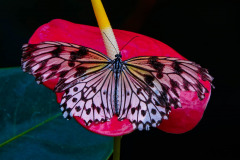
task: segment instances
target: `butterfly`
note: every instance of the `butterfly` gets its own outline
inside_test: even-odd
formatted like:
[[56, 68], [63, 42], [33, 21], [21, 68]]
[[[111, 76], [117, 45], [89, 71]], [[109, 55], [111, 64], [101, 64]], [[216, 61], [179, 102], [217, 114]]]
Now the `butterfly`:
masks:
[[24, 44], [22, 48], [23, 52], [21, 62], [23, 71], [33, 75], [38, 83], [42, 83], [50, 79], [59, 79], [57, 84], [54, 89], [55, 92], [64, 92], [60, 105], [63, 117], [69, 119], [74, 116], [80, 116], [88, 126], [92, 123], [99, 123], [109, 121], [114, 114], [118, 116], [118, 120], [128, 119], [132, 123], [133, 127], [142, 130], [148, 130], [161, 124], [162, 119], [167, 119], [171, 110], [171, 105], [176, 108], [181, 107], [180, 96], [180, 91], [196, 91], [200, 100], [204, 99], [205, 93], [209, 92], [199, 80], [212, 82], [213, 78], [206, 69], [195, 63], [190, 61], [171, 57], [144, 56], [137, 57], [122, 61], [121, 57], [121, 53], [116, 54], [115, 59], [110, 59], [105, 55], [91, 48], [79, 45], [69, 43], [54, 41], [48, 41], [37, 44]]

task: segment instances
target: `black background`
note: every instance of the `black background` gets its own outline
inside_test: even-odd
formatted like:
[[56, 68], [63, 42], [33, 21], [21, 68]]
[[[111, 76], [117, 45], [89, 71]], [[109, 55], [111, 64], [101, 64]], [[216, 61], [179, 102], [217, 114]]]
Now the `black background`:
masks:
[[[161, 41], [167, 44], [188, 59], [196, 62], [209, 69], [212, 76], [214, 76], [214, 84], [216, 88], [212, 92], [211, 98], [202, 120], [194, 129], [186, 133], [178, 135], [165, 133], [157, 129], [153, 129], [150, 131], [136, 131], [123, 137], [121, 148], [121, 159], [141, 159], [146, 158], [150, 159], [177, 158], [185, 158], [189, 159], [204, 158], [234, 158], [239, 157], [239, 114], [240, 108], [239, 101], [239, 78], [240, 74], [239, 69], [239, 26], [236, 21], [239, 21], [239, 2], [236, 0], [216, 1], [208, 0], [210, 1], [162, 0], [123, 0], [119, 1], [107, 0], [103, 0], [103, 3], [113, 28], [132, 31], [152, 37]], [[41, 25], [48, 22], [53, 19], [60, 18], [76, 23], [98, 26], [89, 0], [20, 0], [9, 1], [1, 2], [0, 15], [0, 67], [7, 67], [20, 66], [21, 48], [22, 44], [26, 43], [36, 29]]]

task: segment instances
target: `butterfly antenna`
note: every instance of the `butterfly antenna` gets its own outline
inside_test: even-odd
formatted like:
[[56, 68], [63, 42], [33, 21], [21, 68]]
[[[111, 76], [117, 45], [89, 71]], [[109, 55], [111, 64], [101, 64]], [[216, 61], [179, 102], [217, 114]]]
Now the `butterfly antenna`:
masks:
[[117, 54], [119, 54], [117, 50], [111, 41], [105, 33], [106, 32], [103, 32], [104, 34], [107, 38], [114, 48]]
[[132, 38], [119, 50], [122, 51], [122, 49], [134, 39], [139, 36], [136, 36]]

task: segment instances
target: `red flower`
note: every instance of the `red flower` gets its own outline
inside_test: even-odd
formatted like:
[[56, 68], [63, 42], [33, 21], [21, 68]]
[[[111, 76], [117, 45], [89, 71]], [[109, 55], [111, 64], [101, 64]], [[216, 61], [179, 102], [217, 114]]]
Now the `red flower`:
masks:
[[[77, 24], [72, 23], [64, 20], [57, 19], [50, 22], [39, 27], [33, 35], [29, 41], [29, 43], [34, 44], [46, 41], [59, 41], [77, 44], [92, 48], [106, 54], [105, 48], [99, 28], [85, 25]], [[180, 99], [183, 108], [174, 109], [173, 107], [168, 120], [163, 120], [161, 124], [158, 128], [166, 132], [173, 133], [181, 133], [186, 132], [194, 128], [201, 119], [205, 109], [210, 97], [210, 93], [205, 94], [205, 99], [199, 100], [196, 92], [181, 92]], [[114, 29], [114, 32], [120, 49], [132, 38], [137, 35], [138, 37], [129, 43], [122, 51], [122, 59], [125, 60], [133, 57], [142, 56], [156, 56], [177, 57], [182, 59], [186, 59], [174, 50], [165, 44], [161, 42], [143, 35], [131, 32]], [[132, 124], [126, 119], [122, 121], [118, 121], [115, 115], [110, 121], [98, 124], [91, 124], [90, 126], [86, 126], [84, 121], [78, 117], [74, 117], [82, 126], [91, 131], [100, 134], [110, 136], [118, 136], [126, 134], [131, 132], [134, 130]], [[57, 79], [44, 82], [45, 86], [51, 89], [53, 89], [57, 82]], [[211, 92], [211, 84], [207, 81], [202, 81], [202, 84]], [[63, 93], [56, 93], [57, 98], [57, 102], [60, 103]]]

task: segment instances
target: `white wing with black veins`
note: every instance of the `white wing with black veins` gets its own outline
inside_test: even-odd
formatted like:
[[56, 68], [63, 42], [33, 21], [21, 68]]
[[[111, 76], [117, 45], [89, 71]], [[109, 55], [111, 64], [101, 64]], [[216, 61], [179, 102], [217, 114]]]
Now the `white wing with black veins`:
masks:
[[[73, 44], [61, 42], [45, 42], [38, 44], [29, 44], [23, 45], [22, 66], [23, 71], [33, 75], [38, 83], [42, 83], [50, 79], [58, 79], [58, 82], [54, 90], [57, 92], [65, 92], [60, 105], [64, 117], [68, 119], [74, 116], [79, 116], [88, 124], [108, 121], [117, 112], [119, 120], [128, 119], [132, 123], [134, 127], [140, 130], [144, 129], [148, 130], [152, 127], [156, 127], [161, 123], [162, 119], [167, 119], [172, 106], [176, 108], [181, 107], [180, 96], [180, 91], [196, 91], [200, 100], [204, 99], [205, 95], [208, 91], [200, 81], [200, 80], [212, 82], [213, 78], [209, 75], [207, 70], [203, 68], [199, 65], [193, 62], [176, 58], [150, 56], [137, 57], [121, 62], [123, 67], [119, 77], [115, 77], [114, 68], [114, 61], [101, 53], [90, 48]], [[115, 78], [118, 78], [118, 84], [115, 84]], [[114, 95], [117, 87], [117, 96]], [[116, 104], [119, 106], [114, 106]]]
[[138, 57], [127, 60], [123, 62], [124, 65], [122, 74], [120, 78], [121, 80], [121, 89], [118, 94], [121, 96], [121, 100], [119, 119], [128, 118], [134, 125], [134, 126], [140, 130], [146, 129], [147, 131], [151, 127], [155, 127], [159, 125], [163, 119], [167, 119], [170, 112], [171, 106], [176, 108], [181, 107], [180, 96], [180, 91], [196, 91], [200, 100], [204, 99], [205, 95], [208, 91], [200, 81], [200, 80], [212, 82], [213, 78], [209, 75], [207, 70], [203, 68], [199, 65], [193, 62], [176, 58], [151, 56], [151, 57], [145, 56], [147, 57]]
[[74, 115], [81, 117], [88, 125], [92, 122], [101, 122], [109, 120], [113, 115], [114, 112], [112, 106], [114, 100], [112, 96], [114, 86], [113, 67], [111, 59], [101, 53], [90, 48], [74, 44], [59, 42], [44, 42], [39, 44], [27, 44], [23, 45], [22, 64], [22, 70], [35, 76], [37, 83], [42, 83], [50, 79], [59, 79], [55, 89], [56, 92], [65, 92], [61, 102], [61, 108], [64, 117], [69, 119]]

